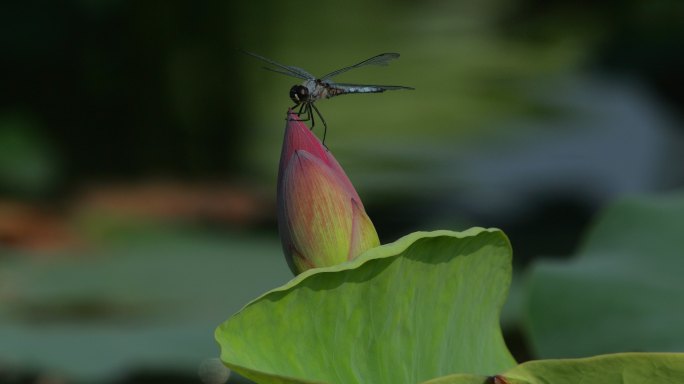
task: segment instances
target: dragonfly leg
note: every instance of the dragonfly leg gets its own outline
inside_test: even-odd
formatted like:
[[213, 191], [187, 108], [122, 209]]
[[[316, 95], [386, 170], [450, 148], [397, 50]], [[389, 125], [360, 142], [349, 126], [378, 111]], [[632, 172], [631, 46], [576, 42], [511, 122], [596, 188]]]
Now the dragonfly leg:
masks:
[[[296, 112], [298, 117], [300, 117], [300, 121], [309, 121], [310, 119], [310, 115], [308, 105], [305, 103], [299, 103], [292, 107], [293, 108], [297, 108], [295, 107], [299, 106], [299, 110]], [[301, 117], [302, 115], [306, 116], [302, 119]]]
[[315, 125], [315, 118], [312, 112], [312, 107], [315, 108], [315, 107], [312, 102], [307, 105], [308, 116], [309, 115], [311, 119], [311, 123], [310, 130], [314, 130], [313, 129]]
[[[311, 104], [311, 105], [316, 113], [317, 113], [323, 124], [324, 130], [323, 138], [322, 143], [325, 147], [325, 141], [327, 133], [327, 124], [325, 120], [322, 115], [318, 109], [315, 105]], [[312, 123], [312, 127], [313, 129], [313, 125]], [[312, 118], [313, 120], [313, 115]]]
[[[299, 109], [297, 113], [298, 116], [302, 116], [301, 115], [303, 111], [302, 111], [305, 106], [305, 104], [301, 103], [299, 105], [298, 103]], [[297, 105], [294, 106], [297, 107]]]

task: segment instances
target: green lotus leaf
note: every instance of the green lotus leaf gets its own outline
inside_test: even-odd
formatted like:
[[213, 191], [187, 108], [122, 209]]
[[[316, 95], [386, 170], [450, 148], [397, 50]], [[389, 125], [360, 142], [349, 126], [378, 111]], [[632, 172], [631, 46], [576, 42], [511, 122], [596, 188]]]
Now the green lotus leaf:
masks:
[[622, 353], [621, 354], [603, 355], [589, 358], [530, 361], [517, 366], [502, 374], [492, 377], [457, 374], [428, 381], [422, 384], [577, 384], [680, 384], [684, 382], [684, 353]]
[[628, 384], [632, 383], [647, 384], [684, 383], [684, 354], [650, 353], [623, 353], [621, 354], [603, 355], [589, 358], [533, 361], [522, 364], [503, 374], [510, 384], [544, 384], [548, 383], [561, 384]]
[[454, 374], [420, 383], [423, 384], [500, 384], [498, 383], [494, 383], [494, 376], [487, 376], [468, 374]]
[[620, 201], [610, 206], [601, 214], [588, 235], [577, 257], [569, 261], [554, 261], [544, 260], [536, 264], [527, 279], [527, 327], [535, 354], [543, 358], [570, 358], [622, 352], [684, 352], [684, 335], [682, 328], [684, 321], [684, 280], [681, 275], [684, 270], [684, 194], [663, 196], [633, 198]]
[[473, 228], [463, 232], [442, 231], [413, 233], [393, 243], [372, 249], [352, 261], [331, 267], [308, 270], [288, 283], [259, 297], [217, 328], [215, 336], [221, 347], [221, 359], [230, 368], [259, 383], [416, 383], [454, 373], [489, 375], [507, 370], [516, 364], [504, 343], [499, 324], [499, 316], [511, 279], [511, 247], [505, 235], [498, 229]]

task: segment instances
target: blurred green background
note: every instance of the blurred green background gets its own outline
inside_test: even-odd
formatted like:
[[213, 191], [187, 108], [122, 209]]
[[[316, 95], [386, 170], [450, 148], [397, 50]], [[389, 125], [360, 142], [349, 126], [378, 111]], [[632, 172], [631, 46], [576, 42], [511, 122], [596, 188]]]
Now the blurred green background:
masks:
[[[289, 89], [296, 80], [262, 70], [262, 63], [237, 51], [242, 48], [319, 75], [383, 52], [400, 52], [403, 57], [386, 68], [370, 67], [340, 75], [339, 81], [413, 86], [417, 90], [341, 97], [317, 103], [328, 123], [327, 143], [355, 185], [384, 243], [415, 230], [464, 229], [472, 225], [501, 227], [511, 238], [515, 252], [517, 278], [503, 321], [509, 345], [519, 360], [610, 352], [615, 340], [586, 349], [587, 340], [569, 333], [552, 340], [583, 340], [579, 348], [555, 349], [540, 342], [559, 321], [538, 318], [548, 304], [561, 303], [578, 288], [566, 280], [558, 296], [539, 298], [534, 287], [555, 282], [536, 266], [541, 259], [573, 260], [574, 253], [588, 254], [583, 235], [602, 225], [598, 213], [627, 196], [646, 199], [645, 209], [609, 225], [614, 234], [636, 221], [684, 232], [684, 218], [677, 215], [655, 220], [650, 208], [667, 211], [674, 192], [684, 187], [684, 3], [674, 0], [581, 2], [564, 0], [466, 1], [225, 2], [83, 0], [66, 2], [31, 1], [2, 3], [0, 12], [0, 383], [224, 383], [228, 374], [218, 363], [212, 329], [250, 300], [292, 277], [281, 254], [275, 223], [275, 182]], [[662, 241], [660, 230], [626, 232], [638, 244], [661, 243], [656, 249], [638, 247], [602, 266], [581, 264], [593, 273], [642, 270], [639, 263], [654, 264], [661, 254], [683, 269], [684, 246], [675, 234]], [[620, 350], [684, 350], [684, 336], [671, 312], [639, 307], [660, 314], [639, 330], [639, 345], [620, 344]], [[648, 330], [666, 328], [678, 343], [648, 343]], [[655, 268], [644, 281], [659, 281], [673, 268]], [[683, 284], [669, 278], [664, 293], [684, 292]], [[682, 314], [682, 300], [662, 300], [662, 306]], [[633, 291], [612, 288], [621, 303], [629, 301]], [[590, 324], [581, 323], [585, 338], [595, 341]], [[640, 274], [624, 279], [640, 284]], [[229, 382], [245, 382], [234, 374]], [[604, 323], [596, 332], [611, 331]]]

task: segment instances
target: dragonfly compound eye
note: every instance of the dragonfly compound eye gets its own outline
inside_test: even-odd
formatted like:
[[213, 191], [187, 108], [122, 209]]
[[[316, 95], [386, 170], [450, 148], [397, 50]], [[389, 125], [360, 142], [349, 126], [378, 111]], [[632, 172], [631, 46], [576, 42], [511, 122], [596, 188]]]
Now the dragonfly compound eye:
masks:
[[298, 104], [307, 101], [309, 97], [309, 92], [308, 88], [302, 85], [294, 85], [290, 90], [290, 97], [292, 101]]

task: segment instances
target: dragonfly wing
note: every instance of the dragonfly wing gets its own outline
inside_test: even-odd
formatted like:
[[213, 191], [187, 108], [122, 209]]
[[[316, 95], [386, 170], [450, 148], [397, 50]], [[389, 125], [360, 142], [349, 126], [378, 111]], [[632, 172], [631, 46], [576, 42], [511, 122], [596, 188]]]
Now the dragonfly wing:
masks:
[[414, 88], [405, 86], [383, 85], [352, 84], [336, 83], [329, 83], [328, 86], [331, 90], [332, 96], [355, 93], [381, 93], [390, 90], [414, 90]]
[[315, 76], [309, 73], [305, 70], [299, 67], [293, 66], [287, 66], [291, 71], [295, 71], [307, 77], [306, 78], [306, 79], [311, 80], [315, 80]]
[[281, 69], [281, 70], [265, 67], [265, 69], [282, 74], [306, 80], [314, 80], [315, 77], [303, 69], [297, 67], [284, 65], [259, 55], [248, 51], [241, 50], [241, 52], [254, 57], [265, 62]]
[[321, 80], [324, 81], [347, 71], [357, 68], [369, 65], [378, 65], [383, 66], [388, 65], [389, 61], [399, 58], [400, 54], [396, 53], [383, 53], [365, 60], [356, 64], [343, 68], [339, 69], [328, 74], [322, 77]]
[[292, 77], [308, 80], [308, 78], [295, 74], [294, 73], [290, 71], [280, 70], [275, 68], [267, 67], [261, 67], [264, 69], [273, 72]]

